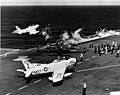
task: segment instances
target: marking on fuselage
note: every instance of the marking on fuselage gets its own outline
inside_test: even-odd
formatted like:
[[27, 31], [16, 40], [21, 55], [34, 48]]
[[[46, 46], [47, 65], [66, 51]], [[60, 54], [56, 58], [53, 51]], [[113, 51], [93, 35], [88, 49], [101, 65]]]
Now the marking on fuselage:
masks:
[[40, 74], [41, 72], [41, 70], [36, 70], [38, 71], [32, 71], [32, 75]]
[[117, 67], [120, 66], [120, 65], [113, 65], [109, 66], [99, 67], [89, 69], [79, 70], [76, 72], [81, 72], [93, 70], [102, 69], [113, 67]]
[[24, 86], [20, 88], [17, 90], [21, 90], [27, 87], [28, 86]]
[[42, 80], [40, 79], [34, 82], [32, 83], [36, 83]]

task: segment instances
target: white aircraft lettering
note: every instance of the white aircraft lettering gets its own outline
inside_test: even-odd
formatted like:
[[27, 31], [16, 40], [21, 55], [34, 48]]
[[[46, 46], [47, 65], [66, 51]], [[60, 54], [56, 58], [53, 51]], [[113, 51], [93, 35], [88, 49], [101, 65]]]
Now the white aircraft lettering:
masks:
[[41, 70], [37, 70], [39, 71], [34, 71], [33, 70], [32, 75], [40, 74], [41, 72]]

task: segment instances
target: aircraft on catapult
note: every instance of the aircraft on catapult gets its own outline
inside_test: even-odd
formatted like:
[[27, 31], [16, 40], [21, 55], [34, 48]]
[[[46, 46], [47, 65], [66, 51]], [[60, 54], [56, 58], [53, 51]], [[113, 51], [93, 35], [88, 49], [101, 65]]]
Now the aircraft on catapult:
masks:
[[16, 30], [13, 31], [12, 34], [18, 34], [29, 33], [31, 35], [36, 34], [40, 31], [35, 30], [40, 26], [37, 24], [35, 25], [33, 25], [28, 27], [24, 29], [21, 29], [17, 26], [15, 26]]
[[29, 78], [31, 75], [44, 74], [48, 73], [52, 73], [52, 76], [47, 78], [54, 83], [53, 84], [53, 85], [62, 81], [64, 78], [69, 76], [72, 75], [72, 72], [66, 73], [66, 69], [73, 67], [74, 67], [74, 66], [76, 63], [76, 58], [66, 58], [68, 59], [63, 58], [62, 60], [58, 59], [55, 59], [52, 63], [46, 64], [35, 63], [31, 63], [26, 59], [18, 58], [17, 61], [22, 61], [23, 64], [25, 68], [25, 70], [23, 69], [17, 69], [17, 71], [22, 72], [25, 74], [25, 78]]

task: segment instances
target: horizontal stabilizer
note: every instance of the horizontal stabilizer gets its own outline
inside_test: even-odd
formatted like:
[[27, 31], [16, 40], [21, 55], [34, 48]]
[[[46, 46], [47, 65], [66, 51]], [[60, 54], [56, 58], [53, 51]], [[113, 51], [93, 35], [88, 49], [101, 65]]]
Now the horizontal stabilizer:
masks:
[[71, 73], [67, 73], [63, 75], [65, 76], [63, 77], [67, 77], [73, 74]]
[[22, 72], [24, 73], [26, 72], [22, 69], [17, 69], [16, 71]]
[[18, 69], [15, 71], [23, 72], [25, 75], [25, 77], [29, 77], [31, 73], [31, 71], [25, 71], [22, 69]]

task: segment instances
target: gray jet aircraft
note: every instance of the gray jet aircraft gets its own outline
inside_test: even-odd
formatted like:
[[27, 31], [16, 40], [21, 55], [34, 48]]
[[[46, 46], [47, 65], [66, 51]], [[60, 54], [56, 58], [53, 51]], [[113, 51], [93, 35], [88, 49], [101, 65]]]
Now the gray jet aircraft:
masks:
[[21, 30], [18, 26], [14, 26], [16, 27], [16, 30], [13, 31], [12, 34], [18, 34], [29, 33], [31, 35], [36, 34], [40, 31], [35, 30], [40, 26], [37, 24], [35, 25], [29, 26], [28, 28], [22, 29]]
[[62, 81], [64, 77], [70, 76], [72, 73], [65, 73], [66, 69], [72, 67], [76, 64], [76, 58], [71, 58], [67, 59], [59, 60], [58, 59], [53, 61], [52, 63], [46, 64], [31, 63], [27, 60], [25, 59], [20, 59], [20, 62], [21, 60], [25, 68], [25, 70], [21, 69], [17, 69], [17, 71], [22, 72], [24, 73], [26, 78], [30, 77], [30, 75], [35, 75], [39, 74], [52, 73], [52, 76], [48, 78], [49, 80], [53, 82], [53, 84], [57, 82], [58, 82]]

